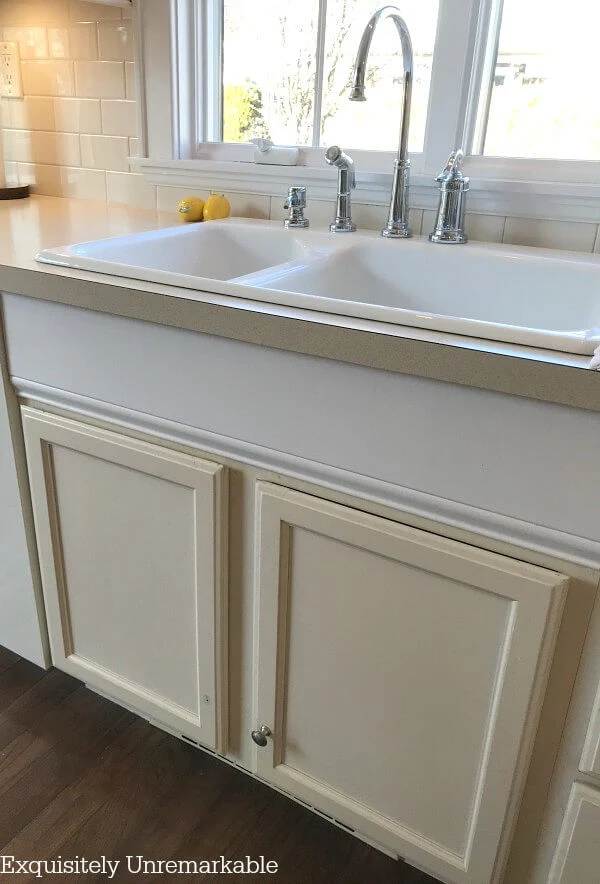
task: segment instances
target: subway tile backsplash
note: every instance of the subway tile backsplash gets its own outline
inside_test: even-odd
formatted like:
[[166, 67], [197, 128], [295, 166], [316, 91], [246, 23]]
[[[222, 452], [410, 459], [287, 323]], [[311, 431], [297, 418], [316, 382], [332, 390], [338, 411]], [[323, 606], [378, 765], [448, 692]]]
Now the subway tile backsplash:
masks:
[[3, 132], [7, 176], [11, 182], [29, 183], [39, 193], [66, 197], [116, 201], [149, 208], [156, 208], [156, 189], [145, 184], [138, 175], [131, 174], [128, 159], [137, 147], [137, 126], [132, 25], [129, 11], [79, 0], [0, 0], [0, 38], [20, 43], [25, 99], [0, 99], [0, 122]]
[[75, 93], [78, 97], [116, 99], [124, 99], [126, 95], [125, 68], [123, 62], [107, 60], [74, 61], [75, 81]]
[[[0, 126], [3, 131], [7, 179], [12, 183], [30, 183], [37, 193], [74, 198], [101, 200], [139, 208], [175, 212], [179, 200], [186, 195], [208, 196], [205, 190], [149, 185], [142, 175], [131, 173], [128, 158], [137, 152], [137, 124], [134, 50], [130, 10], [78, 0], [0, 0], [0, 38], [20, 43], [25, 99], [0, 99]], [[517, 244], [600, 253], [600, 234], [598, 224], [556, 221], [467, 213], [466, 228], [471, 240]], [[271, 195], [228, 193], [234, 215], [281, 220], [285, 214], [282, 194]], [[354, 203], [354, 218], [361, 229], [379, 229], [387, 217], [387, 207], [361, 203], [358, 191]], [[307, 213], [315, 227], [326, 225], [333, 219], [334, 200], [311, 199]], [[435, 212], [412, 208], [409, 219], [415, 234], [428, 234], [433, 227]]]
[[504, 242], [508, 243], [551, 248], [560, 248], [578, 251], [591, 252], [594, 247], [598, 225], [590, 223], [558, 221], [518, 218], [507, 218], [504, 235]]
[[55, 125], [57, 131], [85, 134], [98, 135], [102, 134], [102, 124], [101, 103], [99, 99], [55, 98], [53, 105]]

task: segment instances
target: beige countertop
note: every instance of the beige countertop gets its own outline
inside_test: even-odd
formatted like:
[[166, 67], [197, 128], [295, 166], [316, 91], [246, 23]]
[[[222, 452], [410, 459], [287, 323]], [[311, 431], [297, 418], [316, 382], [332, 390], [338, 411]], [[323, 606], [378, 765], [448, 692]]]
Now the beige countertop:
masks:
[[593, 410], [600, 411], [600, 373], [586, 369], [590, 358], [396, 326], [391, 324], [337, 316], [210, 293], [39, 264], [34, 257], [41, 249], [99, 238], [131, 234], [179, 223], [176, 215], [144, 211], [79, 200], [35, 196], [27, 200], [0, 202], [0, 290], [27, 296], [311, 355]]

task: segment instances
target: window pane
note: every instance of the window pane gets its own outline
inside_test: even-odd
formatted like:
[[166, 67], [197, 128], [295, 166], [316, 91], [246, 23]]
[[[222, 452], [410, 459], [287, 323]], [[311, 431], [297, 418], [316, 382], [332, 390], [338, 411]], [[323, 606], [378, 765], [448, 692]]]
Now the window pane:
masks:
[[545, 0], [504, 0], [498, 55], [493, 81], [483, 151], [487, 155], [567, 159], [600, 159], [600, 103], [597, 96], [597, 46], [600, 29], [600, 4], [595, 0], [570, 0], [569, 5], [555, 8]]
[[[328, 0], [321, 141], [325, 145], [338, 143], [349, 148], [383, 150], [395, 150], [398, 144], [402, 90], [403, 69], [400, 42], [395, 25], [389, 20], [379, 21], [372, 41], [367, 76], [366, 103], [350, 102], [348, 98], [352, 71], [361, 35], [371, 15], [381, 5], [371, 0]], [[435, 0], [400, 0], [397, 4], [409, 28], [414, 51], [414, 71], [409, 150], [419, 153], [423, 148], [439, 2]]]
[[242, 142], [255, 137], [269, 137], [277, 144], [306, 145], [312, 144], [318, 12], [318, 0], [261, 0], [260, 4], [242, 0], [224, 0], [223, 83], [223, 141]]

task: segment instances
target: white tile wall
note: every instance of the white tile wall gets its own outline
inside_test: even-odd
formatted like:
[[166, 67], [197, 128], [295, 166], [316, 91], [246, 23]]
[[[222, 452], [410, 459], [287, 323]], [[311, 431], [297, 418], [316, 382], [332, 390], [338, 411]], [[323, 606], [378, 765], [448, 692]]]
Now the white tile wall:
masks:
[[101, 104], [102, 124], [102, 130], [105, 135], [120, 136], [128, 136], [135, 137], [137, 134], [137, 126], [136, 105], [134, 101], [116, 100], [102, 100]]
[[[239, 194], [227, 192], [227, 197], [231, 203], [232, 215], [240, 217], [248, 217], [266, 220], [271, 217], [271, 198], [265, 195]], [[205, 200], [210, 194], [204, 190], [198, 190], [182, 187], [158, 186], [158, 210], [164, 212], [176, 212], [180, 200], [189, 196], [197, 196]]]
[[76, 94], [81, 97], [91, 97], [115, 99], [125, 99], [125, 72], [123, 63], [105, 60], [91, 61], [78, 61], [74, 62], [75, 72]]
[[17, 165], [19, 181], [20, 184], [28, 184], [38, 192], [44, 194], [54, 196], [62, 196], [61, 183], [61, 167], [38, 164], [18, 162]]
[[15, 42], [19, 43], [20, 54], [22, 59], [43, 58], [47, 57], [48, 53], [48, 41], [46, 29], [42, 27], [12, 27], [11, 26], [3, 28], [3, 39], [7, 41]]
[[38, 131], [26, 132], [22, 133], [18, 130], [13, 130], [20, 138], [16, 155], [11, 158], [21, 161], [56, 165], [81, 166], [81, 155], [79, 138], [77, 134]]
[[112, 23], [98, 24], [99, 55], [102, 59], [118, 61], [133, 61], [132, 29], [129, 22]]
[[[106, 201], [175, 213], [179, 200], [188, 195], [208, 196], [204, 190], [149, 185], [141, 175], [130, 173], [128, 157], [137, 153], [136, 83], [130, 10], [78, 0], [0, 0], [0, 38], [20, 43], [25, 98], [21, 100], [0, 99], [0, 126], [3, 130], [6, 171], [10, 183], [29, 183], [40, 193]], [[600, 252], [600, 232], [597, 224], [546, 221], [467, 213], [466, 224], [469, 239]], [[281, 220], [285, 214], [282, 194], [272, 196], [228, 193], [234, 215]], [[380, 229], [386, 220], [387, 207], [361, 203], [358, 197], [354, 202], [354, 217], [359, 228]], [[334, 210], [334, 201], [310, 199], [308, 214], [314, 226], [330, 224]], [[413, 208], [409, 219], [415, 234], [428, 234], [433, 227], [435, 212]]]
[[[600, 254], [600, 228], [594, 224], [541, 221], [467, 212], [465, 222], [466, 229], [471, 241], [499, 242], [550, 248], [558, 248], [589, 252], [594, 250]], [[387, 218], [387, 206], [362, 204], [355, 199], [353, 206], [353, 216], [360, 229], [381, 229]], [[266, 217], [265, 197], [261, 195], [246, 195], [228, 193], [234, 215], [261, 218]], [[158, 210], [165, 212], [175, 211], [180, 200], [186, 196], [198, 196], [205, 199], [207, 195], [206, 191], [180, 187], [158, 186]], [[332, 220], [335, 207], [333, 200], [310, 199], [309, 195], [307, 214], [314, 227], [329, 225]], [[410, 212], [410, 224], [415, 235], [427, 235], [433, 228], [436, 212], [412, 208]], [[283, 220], [286, 214], [283, 195], [270, 196], [268, 216], [271, 220]]]
[[60, 195], [64, 197], [90, 199], [101, 201], [106, 201], [107, 197], [106, 179], [104, 173], [100, 171], [81, 168], [60, 167]]
[[135, 76], [135, 64], [132, 62], [125, 62], [126, 86], [126, 95], [127, 99], [135, 100], [137, 97], [137, 86]]
[[0, 99], [0, 126], [3, 131], [6, 169], [12, 183], [29, 183], [39, 193], [118, 202], [152, 209], [156, 207], [156, 188], [147, 184], [141, 176], [130, 174], [128, 158], [137, 148], [137, 125], [131, 11], [78, 0], [0, 0], [0, 39], [18, 41], [21, 52], [25, 99]]
[[116, 7], [101, 5], [83, 0], [71, 0], [67, 4], [70, 8], [70, 19], [76, 21], [98, 21], [120, 19], [122, 18], [122, 10]]
[[22, 100], [0, 99], [0, 126], [7, 128], [53, 131], [55, 127], [55, 100], [50, 97], [39, 97], [27, 96]]
[[54, 110], [55, 126], [57, 131], [100, 135], [102, 131], [101, 102], [97, 99], [63, 98], [55, 98], [54, 103]]
[[[465, 216], [465, 229], [470, 240], [475, 241], [482, 241], [499, 243], [508, 241], [504, 239], [504, 235], [506, 219], [504, 216], [488, 215], [467, 212]], [[422, 234], [427, 235], [434, 229], [436, 218], [436, 212], [432, 210], [426, 210], [423, 214]]]
[[128, 172], [129, 168], [128, 160], [129, 154], [129, 146], [128, 139], [124, 137], [113, 137], [101, 135], [80, 135], [81, 145], [82, 165], [88, 168]]
[[156, 187], [147, 183], [143, 175], [108, 171], [106, 172], [107, 198], [109, 202], [146, 209], [156, 209]]
[[0, 21], [3, 26], [32, 27], [45, 26], [51, 23], [61, 24], [69, 22], [69, 4], [64, 0], [0, 0]]
[[80, 23], [67, 28], [48, 28], [48, 37], [49, 53], [51, 57], [56, 58], [79, 60], [94, 60], [98, 58], [98, 46], [97, 27], [95, 23]]
[[599, 225], [589, 223], [542, 220], [519, 218], [507, 218], [505, 227], [504, 242], [508, 243], [551, 248], [559, 248], [589, 252], [593, 250]]
[[25, 95], [41, 96], [45, 95], [56, 96], [67, 96], [75, 94], [75, 84], [73, 62], [62, 60], [39, 60], [23, 60], [21, 64], [23, 87]]

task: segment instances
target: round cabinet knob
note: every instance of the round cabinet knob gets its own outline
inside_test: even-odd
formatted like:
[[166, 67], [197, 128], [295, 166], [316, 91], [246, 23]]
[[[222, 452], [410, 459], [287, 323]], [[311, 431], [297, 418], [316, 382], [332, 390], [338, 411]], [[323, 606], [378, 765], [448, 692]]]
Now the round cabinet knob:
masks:
[[268, 737], [272, 736], [271, 730], [268, 726], [264, 725], [257, 730], [253, 730], [251, 733], [252, 740], [260, 747], [267, 747]]

